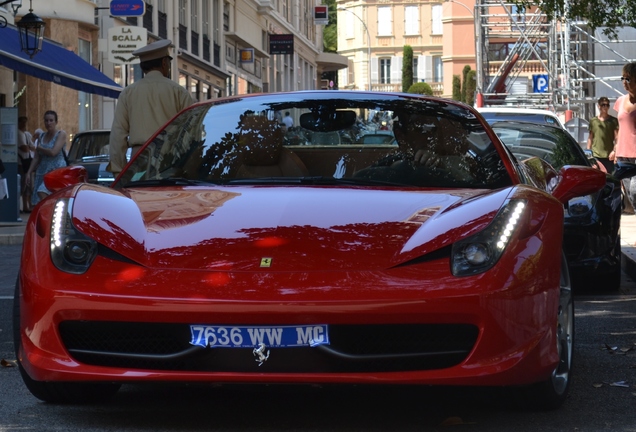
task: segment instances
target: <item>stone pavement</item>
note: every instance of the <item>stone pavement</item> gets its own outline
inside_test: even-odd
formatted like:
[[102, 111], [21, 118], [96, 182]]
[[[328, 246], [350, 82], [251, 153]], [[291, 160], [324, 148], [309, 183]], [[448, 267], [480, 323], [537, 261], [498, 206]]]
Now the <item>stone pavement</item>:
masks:
[[[631, 215], [623, 214], [621, 220], [621, 240], [623, 257], [622, 264], [623, 269], [627, 275], [636, 281], [636, 215]], [[0, 222], [0, 246], [21, 244], [24, 231], [29, 215], [23, 213], [20, 217], [21, 221], [15, 222]]]
[[636, 215], [631, 215], [623, 214], [621, 217], [621, 248], [623, 256], [622, 263], [623, 270], [634, 280], [636, 280]]
[[30, 214], [24, 213], [20, 213], [20, 220], [15, 222], [4, 222], [0, 221], [0, 246], [5, 245], [10, 245], [21, 244], [25, 228], [26, 223]]

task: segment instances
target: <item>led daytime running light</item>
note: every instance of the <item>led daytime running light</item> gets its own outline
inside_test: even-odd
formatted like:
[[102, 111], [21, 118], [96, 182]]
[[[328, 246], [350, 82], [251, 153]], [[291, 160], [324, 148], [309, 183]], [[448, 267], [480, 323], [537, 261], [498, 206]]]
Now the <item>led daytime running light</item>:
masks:
[[507, 223], [499, 237], [499, 239], [496, 244], [497, 248], [501, 251], [506, 247], [515, 228], [525, 207], [525, 203], [519, 200], [516, 204], [513, 210], [510, 215]]
[[50, 254], [52, 262], [56, 268], [63, 272], [75, 274], [82, 274], [86, 272], [94, 260], [97, 255], [98, 249], [97, 243], [91, 238], [76, 230], [73, 224], [72, 219], [73, 198], [60, 199], [56, 202], [51, 216], [50, 235]]
[[451, 273], [456, 276], [467, 276], [482, 273], [493, 267], [501, 257], [508, 246], [515, 232], [523, 220], [522, 215], [526, 211], [527, 203], [523, 200], [511, 200], [504, 204], [491, 223], [481, 231], [454, 244], [451, 254]]
[[53, 215], [52, 222], [51, 239], [52, 247], [58, 248], [62, 246], [62, 232], [65, 219], [67, 201], [61, 200], [56, 203]]

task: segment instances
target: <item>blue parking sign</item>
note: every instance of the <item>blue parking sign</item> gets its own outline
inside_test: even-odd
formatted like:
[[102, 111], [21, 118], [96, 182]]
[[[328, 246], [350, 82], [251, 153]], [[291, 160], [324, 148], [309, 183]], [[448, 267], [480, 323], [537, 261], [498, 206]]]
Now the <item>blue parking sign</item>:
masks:
[[549, 76], [546, 74], [541, 74], [539, 75], [533, 75], [533, 92], [536, 93], [544, 93], [548, 91], [549, 87]]
[[145, 2], [142, 0], [110, 0], [110, 15], [118, 17], [132, 17], [143, 16], [145, 12]]

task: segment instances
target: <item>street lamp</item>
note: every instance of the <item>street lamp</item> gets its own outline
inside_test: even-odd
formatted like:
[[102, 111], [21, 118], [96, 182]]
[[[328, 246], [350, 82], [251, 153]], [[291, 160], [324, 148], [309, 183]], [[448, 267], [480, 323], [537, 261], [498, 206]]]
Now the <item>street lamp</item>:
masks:
[[22, 17], [22, 19], [18, 22], [16, 24], [20, 32], [21, 49], [32, 58], [36, 53], [42, 50], [43, 36], [45, 22], [38, 16], [33, 13], [32, 6], [32, 0], [30, 0], [30, 6], [29, 13]]
[[[28, 54], [31, 58], [42, 49], [43, 38], [43, 34], [45, 23], [42, 19], [33, 13], [32, 6], [32, 0], [30, 0], [30, 6], [29, 13], [24, 16], [20, 21], [16, 23], [20, 33], [20, 38], [21, 50]], [[10, 0], [2, 1], [0, 0], [0, 7], [10, 3], [14, 13], [14, 17], [17, 13], [17, 11], [22, 5], [22, 0]]]
[[361, 17], [351, 10], [343, 6], [338, 6], [336, 9], [346, 11], [354, 15], [362, 24], [366, 32], [367, 36], [367, 64], [368, 86], [368, 90], [370, 91], [372, 90], [371, 79], [371, 40], [369, 31], [365, 22]]

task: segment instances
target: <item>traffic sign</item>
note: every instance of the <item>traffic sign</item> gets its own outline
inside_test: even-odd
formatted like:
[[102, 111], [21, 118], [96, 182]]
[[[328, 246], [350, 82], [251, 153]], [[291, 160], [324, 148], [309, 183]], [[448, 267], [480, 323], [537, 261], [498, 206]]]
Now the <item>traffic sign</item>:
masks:
[[142, 0], [110, 0], [110, 15], [118, 17], [134, 17], [143, 16], [145, 12], [145, 2]]
[[549, 88], [549, 76], [546, 74], [542, 74], [538, 75], [533, 75], [533, 93], [544, 93], [548, 92]]

